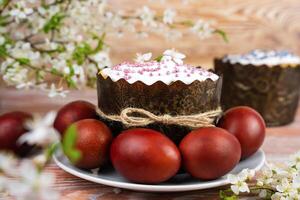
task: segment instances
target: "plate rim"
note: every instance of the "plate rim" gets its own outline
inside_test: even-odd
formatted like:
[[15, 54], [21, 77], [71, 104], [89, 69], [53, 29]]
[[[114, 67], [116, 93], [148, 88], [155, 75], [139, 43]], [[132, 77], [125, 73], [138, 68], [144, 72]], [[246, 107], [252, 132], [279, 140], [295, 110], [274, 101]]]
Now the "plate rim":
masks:
[[[226, 177], [222, 180], [216, 182], [208, 183], [203, 182], [198, 184], [188, 185], [176, 185], [172, 186], [168, 185], [153, 185], [141, 184], [129, 182], [120, 182], [112, 180], [108, 180], [100, 177], [95, 177], [94, 173], [88, 175], [81, 172], [66, 165], [60, 161], [57, 155], [57, 151], [53, 154], [53, 159], [56, 165], [63, 170], [68, 173], [88, 181], [112, 187], [136, 191], [151, 192], [181, 192], [197, 190], [208, 189], [223, 186], [229, 184], [228, 178]], [[261, 162], [254, 168], [251, 170], [258, 171], [264, 166], [266, 158], [264, 151], [260, 149], [255, 153], [260, 153], [262, 157]]]

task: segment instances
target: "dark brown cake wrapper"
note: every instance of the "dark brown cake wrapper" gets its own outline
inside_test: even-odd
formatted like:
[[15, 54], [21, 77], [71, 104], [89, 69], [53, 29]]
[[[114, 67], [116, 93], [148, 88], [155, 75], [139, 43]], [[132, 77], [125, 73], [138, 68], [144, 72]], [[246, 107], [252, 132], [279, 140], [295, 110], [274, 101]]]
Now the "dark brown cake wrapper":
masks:
[[[217, 109], [220, 104], [220, 97], [222, 80], [212, 81], [210, 78], [203, 82], [195, 81], [188, 85], [180, 81], [177, 81], [169, 85], [167, 85], [160, 81], [149, 86], [140, 81], [130, 84], [126, 80], [122, 79], [115, 82], [108, 77], [105, 79], [99, 74], [97, 79], [98, 107], [106, 114], [112, 114], [119, 115], [123, 109], [130, 107], [141, 108], [149, 111], [157, 115], [161, 115], [168, 114], [173, 116], [184, 115], [189, 115], [201, 113]], [[176, 143], [178, 144], [185, 135], [191, 130], [191, 128], [174, 125], [166, 125], [159, 123], [154, 123], [147, 126], [147, 128], [151, 128], [164, 133]], [[119, 122], [102, 119], [112, 130], [116, 134], [127, 128]]]
[[293, 122], [299, 101], [300, 85], [300, 65], [291, 67], [286, 66], [284, 67], [278, 65], [270, 67], [266, 65], [256, 66], [248, 64], [249, 65], [243, 65], [238, 63], [234, 64], [222, 61], [222, 59], [215, 59], [214, 63], [216, 74], [223, 76], [223, 85], [221, 99], [221, 104], [223, 109], [226, 110], [232, 107], [239, 106], [249, 106], [257, 110], [262, 115], [266, 122], [267, 126], [278, 126], [287, 124]]

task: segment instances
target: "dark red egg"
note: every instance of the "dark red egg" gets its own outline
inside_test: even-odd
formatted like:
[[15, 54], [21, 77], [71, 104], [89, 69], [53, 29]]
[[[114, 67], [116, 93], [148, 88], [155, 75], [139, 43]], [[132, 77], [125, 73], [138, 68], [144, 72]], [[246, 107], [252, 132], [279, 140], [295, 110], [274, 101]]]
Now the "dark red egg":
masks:
[[124, 131], [115, 138], [111, 146], [110, 155], [113, 166], [120, 174], [132, 182], [152, 184], [160, 183], [169, 179], [176, 174], [180, 166], [181, 158], [178, 148], [176, 146], [171, 140], [161, 133], [150, 129], [138, 128]]
[[113, 137], [110, 130], [103, 122], [93, 119], [85, 119], [76, 122], [70, 126], [69, 126], [64, 135], [63, 142], [64, 151], [67, 157], [71, 160], [73, 159], [70, 154], [69, 150], [64, 146], [70, 141], [64, 141], [70, 139], [69, 135], [71, 131], [75, 131], [75, 139], [73, 149], [81, 154], [79, 159], [74, 162], [74, 165], [80, 168], [87, 169], [91, 169], [100, 167], [108, 161], [109, 157], [109, 150], [111, 142]]
[[95, 109], [95, 105], [92, 104], [86, 101], [84, 101], [78, 100], [80, 101], [75, 101], [67, 104], [60, 109], [54, 122], [54, 127], [59, 133], [63, 134], [68, 127], [68, 126], [77, 121], [84, 119], [98, 119], [97, 113], [96, 113]]
[[238, 163], [241, 157], [241, 148], [239, 143], [237, 139], [231, 134], [225, 130], [220, 128], [212, 127], [207, 128], [201, 128], [193, 131], [184, 137], [179, 146], [183, 161], [183, 165], [187, 172], [191, 174], [194, 177], [203, 180], [209, 180], [216, 179], [224, 175], [232, 170]]
[[250, 156], [256, 152], [260, 148], [264, 141], [265, 135], [265, 129], [266, 129], [264, 120], [260, 114], [252, 108], [244, 106], [240, 106], [232, 108], [225, 112], [221, 119], [220, 119], [218, 123], [218, 127], [225, 129], [229, 132], [236, 136], [239, 141], [241, 145], [242, 151], [242, 160]]
[[17, 142], [20, 136], [21, 136], [28, 131], [25, 127], [24, 125], [25, 121], [31, 119], [32, 115], [28, 114], [28, 113], [16, 111], [17, 112], [11, 112], [4, 114], [0, 116], [0, 150], [6, 150], [15, 152], [17, 155], [24, 156], [30, 151], [32, 147], [26, 144], [20, 144]]

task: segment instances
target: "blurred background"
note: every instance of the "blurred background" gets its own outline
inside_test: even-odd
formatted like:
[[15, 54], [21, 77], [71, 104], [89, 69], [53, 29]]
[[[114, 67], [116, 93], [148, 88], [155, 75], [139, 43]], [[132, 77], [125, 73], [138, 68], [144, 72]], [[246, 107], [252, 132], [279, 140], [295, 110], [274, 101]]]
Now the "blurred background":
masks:
[[127, 59], [132, 59], [136, 52], [148, 52], [148, 51], [160, 53], [165, 49], [174, 47], [187, 55], [187, 62], [205, 67], [211, 67], [213, 58], [217, 56], [221, 56], [228, 53], [243, 53], [250, 50], [258, 48], [265, 49], [288, 49], [295, 53], [300, 54], [300, 0], [248, 0], [190, 0], [188, 4], [184, 5], [177, 0], [165, 0], [164, 3], [158, 3], [154, 0], [150, 1], [146, 0], [135, 1], [129, 0], [112, 0], [111, 3], [114, 8], [128, 8], [139, 7], [147, 3], [152, 8], [156, 10], [162, 10], [165, 6], [176, 9], [179, 14], [195, 20], [199, 18], [212, 20], [222, 29], [227, 33], [229, 39], [228, 43], [223, 42], [222, 38], [217, 36], [200, 41], [196, 36], [192, 35], [183, 38], [177, 42], [169, 42], [160, 37], [151, 37], [146, 40], [139, 40], [127, 34], [121, 41], [114, 38], [109, 39], [112, 47], [113, 60], [117, 63]]
[[[154, 36], [150, 35], [147, 39], [140, 39], [130, 34], [125, 34], [123, 38], [108, 35], [107, 43], [111, 48], [111, 55], [113, 63], [116, 64], [126, 60], [132, 60], [137, 52], [152, 52], [157, 55], [164, 51], [165, 49], [174, 48], [188, 56], [185, 62], [198, 66], [200, 65], [206, 68], [211, 68], [213, 58], [222, 56], [229, 53], [243, 53], [253, 49], [286, 49], [300, 55], [300, 0], [213, 0], [190, 0], [188, 4], [183, 4], [176, 0], [167, 0], [163, 1], [155, 0], [141, 0], [137, 1], [129, 0], [108, 0], [109, 3], [113, 9], [126, 9], [131, 10], [142, 6], [146, 4], [151, 8], [159, 11], [163, 10], [166, 6], [175, 9], [178, 15], [197, 20], [199, 18], [211, 20], [227, 33], [229, 39], [228, 43], [224, 42], [220, 36], [214, 36], [204, 40], [200, 40], [194, 35], [185, 35], [177, 42], [167, 41], [164, 37]], [[42, 92], [31, 90], [26, 91], [6, 87], [1, 81], [0, 92], [0, 113], [15, 110], [20, 110], [32, 112], [45, 112], [51, 109], [55, 109], [64, 104], [75, 99], [86, 99], [96, 104], [96, 89], [83, 89], [79, 91], [71, 91], [66, 98], [55, 98], [51, 99]]]

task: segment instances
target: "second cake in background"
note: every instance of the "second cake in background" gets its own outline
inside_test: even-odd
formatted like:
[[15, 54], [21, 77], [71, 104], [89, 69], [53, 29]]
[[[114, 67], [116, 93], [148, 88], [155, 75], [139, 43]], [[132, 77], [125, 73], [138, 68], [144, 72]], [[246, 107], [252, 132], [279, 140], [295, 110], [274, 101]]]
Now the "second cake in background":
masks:
[[296, 111], [299, 99], [300, 85], [300, 58], [297, 56], [286, 51], [269, 51], [255, 50], [246, 54], [228, 55], [221, 58], [215, 59], [215, 70], [219, 75], [223, 76], [223, 84], [221, 100], [222, 108], [226, 110], [232, 107], [243, 105], [252, 107], [258, 111], [264, 118], [268, 126], [275, 126], [288, 124], [293, 121]]

